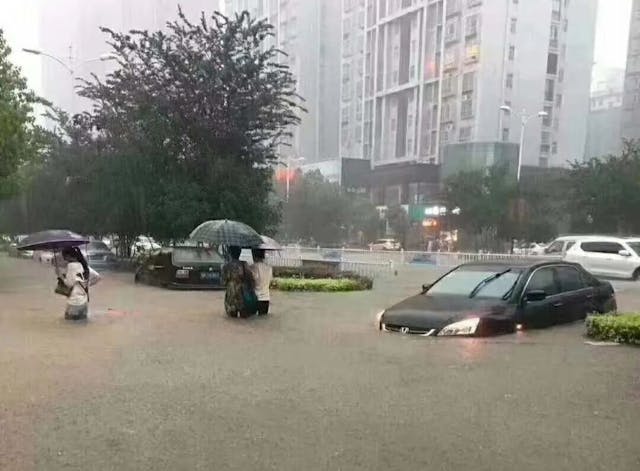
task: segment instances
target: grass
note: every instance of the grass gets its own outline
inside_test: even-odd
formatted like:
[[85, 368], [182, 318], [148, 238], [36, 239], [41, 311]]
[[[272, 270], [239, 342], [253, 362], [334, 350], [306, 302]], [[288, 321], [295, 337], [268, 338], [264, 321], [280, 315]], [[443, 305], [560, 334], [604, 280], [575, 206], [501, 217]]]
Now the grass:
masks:
[[588, 318], [586, 324], [588, 336], [597, 340], [608, 341], [636, 345], [640, 345], [640, 314], [622, 314], [620, 315], [614, 315], [592, 316]]
[[320, 292], [343, 292], [358, 291], [368, 289], [363, 283], [357, 280], [346, 278], [335, 279], [325, 278], [316, 279], [304, 278], [276, 278], [272, 281], [271, 288], [276, 290], [287, 291]]

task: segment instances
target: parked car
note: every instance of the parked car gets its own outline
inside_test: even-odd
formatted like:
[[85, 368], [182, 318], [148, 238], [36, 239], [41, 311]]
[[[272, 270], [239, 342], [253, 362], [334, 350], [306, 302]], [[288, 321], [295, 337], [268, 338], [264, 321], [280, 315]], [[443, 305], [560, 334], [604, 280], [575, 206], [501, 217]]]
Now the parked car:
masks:
[[112, 269], [117, 267], [118, 263], [117, 257], [103, 241], [93, 240], [81, 249], [91, 267], [99, 270], [102, 269]]
[[636, 280], [640, 279], [640, 238], [596, 237], [591, 237], [587, 239], [578, 240], [566, 253], [565, 260], [579, 264], [593, 275], [618, 278], [625, 278]]
[[611, 312], [617, 308], [614, 291], [610, 283], [596, 279], [579, 265], [560, 261], [533, 263], [478, 263], [461, 265], [450, 271], [432, 284], [423, 286], [422, 292], [383, 311], [378, 315], [379, 330], [426, 336], [483, 336], [510, 333], [520, 328], [538, 328], [583, 319], [589, 314]]
[[19, 235], [14, 238], [14, 241], [9, 244], [8, 250], [8, 254], [10, 257], [21, 258], [33, 258], [34, 250], [29, 250], [21, 251], [17, 250], [17, 247], [21, 241], [25, 239], [28, 235]]
[[592, 235], [569, 235], [565, 236], [562, 236], [555, 239], [545, 247], [543, 255], [547, 255], [554, 256], [563, 257], [567, 252], [575, 243], [576, 241], [584, 239], [603, 237], [604, 236]]
[[149, 284], [178, 289], [219, 289], [223, 288], [222, 276], [221, 272], [224, 261], [220, 254], [214, 249], [194, 246], [182, 246], [178, 247], [157, 249], [144, 256], [135, 274], [135, 281]]
[[52, 251], [46, 250], [38, 250], [33, 253], [33, 259], [39, 262], [39, 263], [48, 264], [53, 264], [54, 254]]
[[160, 249], [161, 245], [159, 244], [151, 237], [143, 235], [139, 235], [131, 246], [131, 256], [137, 256], [143, 253], [148, 253], [152, 251]]
[[401, 244], [394, 239], [390, 238], [386, 238], [384, 239], [379, 239], [373, 243], [369, 246], [371, 250], [401, 250]]

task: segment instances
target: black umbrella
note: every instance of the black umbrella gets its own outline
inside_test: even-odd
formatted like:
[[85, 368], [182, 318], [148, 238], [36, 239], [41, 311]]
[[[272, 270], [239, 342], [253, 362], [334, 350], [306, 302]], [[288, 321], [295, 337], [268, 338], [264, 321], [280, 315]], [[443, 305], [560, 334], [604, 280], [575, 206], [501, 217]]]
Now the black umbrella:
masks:
[[89, 243], [88, 239], [80, 235], [68, 230], [47, 230], [32, 234], [23, 240], [17, 248], [19, 250], [57, 250], [71, 247], [75, 247]]
[[209, 243], [213, 245], [217, 245], [247, 247], [258, 247], [263, 241], [259, 234], [251, 227], [241, 222], [230, 220], [211, 220], [201, 224], [191, 232], [189, 239], [196, 241]]

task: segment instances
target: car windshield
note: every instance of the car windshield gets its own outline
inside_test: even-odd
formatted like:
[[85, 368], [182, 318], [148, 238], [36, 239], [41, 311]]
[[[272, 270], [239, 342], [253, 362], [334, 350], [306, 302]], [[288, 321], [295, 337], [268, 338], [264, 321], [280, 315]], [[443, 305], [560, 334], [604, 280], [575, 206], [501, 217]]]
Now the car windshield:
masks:
[[107, 245], [103, 242], [90, 242], [87, 246], [87, 250], [90, 251], [109, 251], [109, 249]]
[[640, 241], [633, 241], [631, 242], [627, 242], [627, 244], [633, 251], [638, 256], [640, 256]]
[[[436, 295], [448, 295], [469, 296], [475, 288], [485, 280], [501, 272], [504, 272], [505, 268], [490, 269], [486, 267], [476, 269], [462, 268], [453, 271], [446, 275], [429, 289], [427, 294], [431, 296]], [[487, 282], [478, 289], [474, 297], [481, 298], [502, 298], [510, 291], [520, 275], [520, 271], [514, 271], [512, 270], [491, 281]]]
[[173, 248], [173, 261], [178, 264], [195, 263], [222, 263], [224, 262], [221, 256], [213, 249], [183, 247], [185, 248]]

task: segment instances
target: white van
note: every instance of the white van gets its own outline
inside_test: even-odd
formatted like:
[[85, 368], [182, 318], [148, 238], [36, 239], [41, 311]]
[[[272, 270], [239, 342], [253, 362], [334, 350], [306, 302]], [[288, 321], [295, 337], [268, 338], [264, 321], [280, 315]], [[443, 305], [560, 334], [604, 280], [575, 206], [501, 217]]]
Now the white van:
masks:
[[640, 279], [640, 238], [596, 237], [578, 239], [567, 252], [564, 260], [582, 265], [586, 270], [595, 275], [618, 278], [627, 278], [635, 280]]

